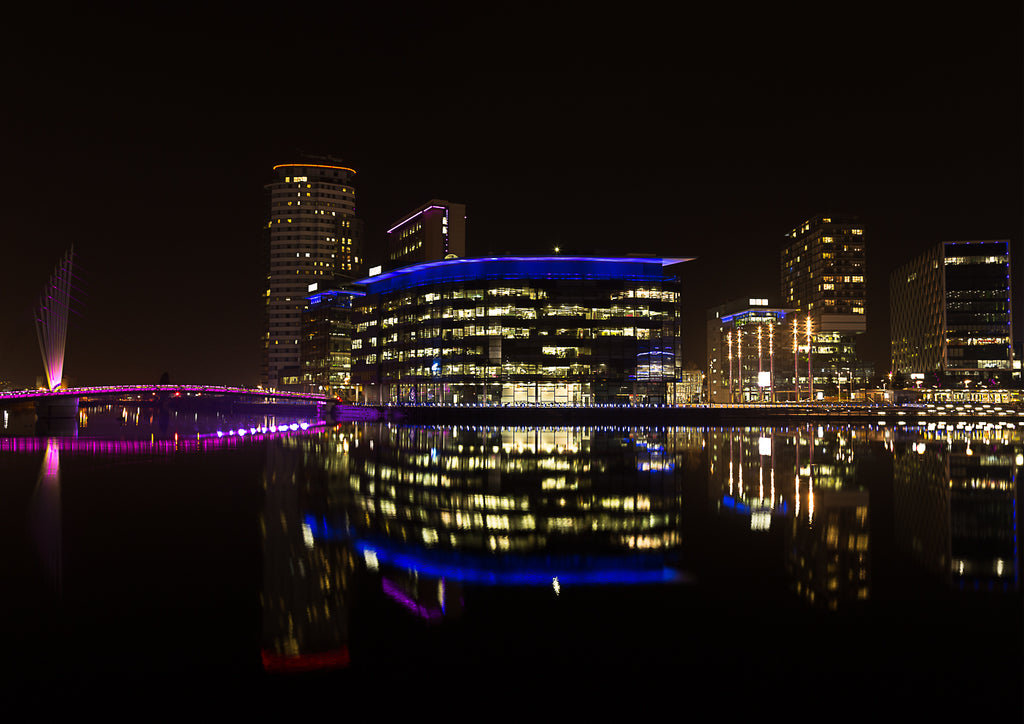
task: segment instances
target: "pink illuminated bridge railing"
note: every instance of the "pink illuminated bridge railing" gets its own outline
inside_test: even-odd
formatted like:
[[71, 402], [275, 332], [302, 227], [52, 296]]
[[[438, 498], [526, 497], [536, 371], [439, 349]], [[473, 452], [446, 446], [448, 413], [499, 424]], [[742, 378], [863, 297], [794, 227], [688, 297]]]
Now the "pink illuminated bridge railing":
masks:
[[83, 397], [131, 394], [147, 394], [168, 393], [179, 396], [226, 395], [314, 402], [325, 402], [332, 399], [321, 393], [306, 393], [211, 385], [124, 385], [120, 386], [106, 386], [84, 387], [53, 390], [26, 390], [6, 392], [0, 392], [0, 402], [7, 400], [15, 400], [38, 399], [52, 397]]

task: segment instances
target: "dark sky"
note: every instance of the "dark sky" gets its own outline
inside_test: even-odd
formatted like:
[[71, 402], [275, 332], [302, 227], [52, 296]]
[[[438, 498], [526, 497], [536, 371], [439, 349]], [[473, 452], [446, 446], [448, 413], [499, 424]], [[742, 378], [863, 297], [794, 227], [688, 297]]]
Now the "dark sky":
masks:
[[83, 289], [68, 340], [66, 372], [77, 385], [156, 381], [165, 370], [178, 382], [255, 384], [258, 378], [265, 184], [275, 164], [297, 161], [300, 153], [333, 154], [357, 170], [357, 210], [373, 243], [400, 214], [433, 197], [467, 203], [469, 253], [547, 253], [555, 244], [580, 253], [650, 253], [699, 257], [683, 266], [686, 359], [703, 367], [705, 310], [733, 298], [779, 295], [779, 254], [788, 230], [817, 213], [859, 213], [868, 236], [868, 331], [861, 348], [881, 372], [888, 367], [888, 275], [891, 268], [941, 240], [1009, 238], [1021, 259], [1022, 185], [1022, 16], [1018, 2], [942, 15], [933, 4], [898, 10], [858, 3], [846, 14], [817, 5], [798, 10], [685, 10], [666, 15], [638, 3], [603, 15], [594, 3], [556, 11], [548, 4], [481, 5], [483, 9], [441, 4], [411, 12], [397, 4], [352, 13], [345, 5], [279, 4], [275, 14], [188, 12], [169, 5], [164, 14], [104, 15], [91, 9], [67, 15], [47, 4], [43, 15], [24, 12], [2, 30], [4, 100], [0, 107], [0, 138], [4, 161], [0, 271], [0, 379], [31, 385], [42, 371], [32, 320], [35, 300], [62, 252], [74, 242]]

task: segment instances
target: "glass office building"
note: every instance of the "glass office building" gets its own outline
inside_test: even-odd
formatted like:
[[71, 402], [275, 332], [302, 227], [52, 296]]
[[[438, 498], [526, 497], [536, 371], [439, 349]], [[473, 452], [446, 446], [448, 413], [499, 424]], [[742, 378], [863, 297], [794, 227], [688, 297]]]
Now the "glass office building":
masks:
[[352, 299], [359, 294], [350, 290], [327, 289], [309, 295], [302, 315], [302, 334], [300, 347], [301, 371], [301, 390], [308, 392], [321, 392], [349, 402], [355, 401], [357, 397], [356, 388], [352, 383], [351, 376]]
[[939, 243], [892, 273], [890, 280], [890, 313], [892, 332], [892, 362], [894, 371], [902, 374], [935, 373], [966, 381], [987, 380], [998, 374], [1009, 375], [1013, 362], [1009, 241], [960, 241]]
[[682, 258], [549, 256], [454, 259], [419, 264], [358, 280], [366, 295], [356, 302], [352, 348], [353, 380], [362, 385], [366, 402], [407, 404], [568, 405], [623, 404], [675, 404], [681, 369], [679, 297], [679, 281], [669, 268]]

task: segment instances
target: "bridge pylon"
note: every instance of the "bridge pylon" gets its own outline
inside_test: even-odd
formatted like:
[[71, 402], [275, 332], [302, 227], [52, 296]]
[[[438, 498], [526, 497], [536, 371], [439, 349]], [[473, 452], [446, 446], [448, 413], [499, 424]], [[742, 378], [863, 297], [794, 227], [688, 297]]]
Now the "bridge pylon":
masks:
[[35, 323], [38, 341], [46, 374], [48, 389], [53, 390], [59, 387], [62, 382], [70, 299], [73, 255], [73, 247], [71, 247], [57, 265], [41, 295], [36, 312]]

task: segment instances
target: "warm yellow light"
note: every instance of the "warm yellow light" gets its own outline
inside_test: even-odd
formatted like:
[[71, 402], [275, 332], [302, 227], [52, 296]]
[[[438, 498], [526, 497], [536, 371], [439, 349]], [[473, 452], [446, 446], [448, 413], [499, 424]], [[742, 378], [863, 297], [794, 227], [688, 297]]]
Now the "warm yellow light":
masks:
[[316, 164], [298, 163], [293, 164], [281, 164], [273, 167], [273, 170], [286, 167], [298, 167], [321, 168], [333, 169], [349, 171], [356, 174], [356, 170], [346, 167]]

